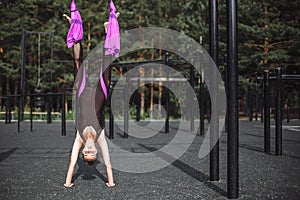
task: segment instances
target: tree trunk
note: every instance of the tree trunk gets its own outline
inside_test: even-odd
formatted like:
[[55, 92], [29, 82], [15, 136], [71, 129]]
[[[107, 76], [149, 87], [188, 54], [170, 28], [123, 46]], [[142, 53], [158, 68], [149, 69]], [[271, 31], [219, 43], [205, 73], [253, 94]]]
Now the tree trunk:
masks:
[[88, 21], [88, 39], [87, 50], [89, 53], [91, 44], [90, 42], [91, 38], [91, 30], [90, 32], [91, 23], [92, 22]]

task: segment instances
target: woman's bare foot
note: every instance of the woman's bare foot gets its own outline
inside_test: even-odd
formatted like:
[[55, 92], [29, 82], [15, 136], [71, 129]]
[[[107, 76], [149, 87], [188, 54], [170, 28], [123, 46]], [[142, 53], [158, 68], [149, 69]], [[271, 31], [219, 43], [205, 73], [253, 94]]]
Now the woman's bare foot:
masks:
[[64, 16], [66, 20], [70, 21], [71, 19], [68, 15], [64, 14], [63, 13], [63, 18]]
[[105, 33], [107, 33], [108, 23], [109, 22], [105, 22], [103, 25], [105, 29]]
[[115, 183], [107, 183], [109, 182], [106, 183], [107, 187], [114, 187], [115, 185]]
[[72, 183], [69, 185], [68, 186], [65, 182], [64, 186], [67, 188], [71, 188], [74, 184]]

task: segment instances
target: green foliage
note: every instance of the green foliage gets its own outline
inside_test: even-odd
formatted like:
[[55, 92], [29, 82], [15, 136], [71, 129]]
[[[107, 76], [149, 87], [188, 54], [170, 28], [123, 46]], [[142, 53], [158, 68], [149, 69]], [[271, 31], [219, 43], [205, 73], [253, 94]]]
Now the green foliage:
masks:
[[[73, 73], [72, 50], [67, 48], [65, 41], [69, 26], [63, 16], [64, 12], [69, 15], [69, 7], [72, 0], [26, 0], [14, 1], [0, 0], [0, 22], [1, 26], [0, 33], [0, 78], [1, 96], [9, 93], [8, 89], [18, 94], [22, 59], [21, 46], [22, 30], [33, 31], [54, 32], [53, 60], [68, 60], [72, 62], [53, 62], [53, 92], [59, 91], [65, 88], [71, 88], [73, 84]], [[299, 1], [275, 0], [254, 1], [250, 0], [238, 0], [238, 30], [239, 74], [241, 88], [245, 88], [247, 78], [251, 77], [266, 68], [272, 69], [287, 64], [300, 64], [300, 44]], [[121, 32], [135, 28], [152, 26], [168, 28], [184, 33], [199, 43], [199, 37], [203, 36], [203, 45], [208, 51], [209, 37], [209, 16], [208, 1], [190, 0], [179, 0], [175, 1], [165, 0], [115, 0], [115, 5], [120, 13], [119, 22]], [[109, 0], [76, 0], [77, 6], [80, 10], [84, 26], [84, 37], [83, 41], [84, 57], [105, 38], [103, 23], [108, 20], [109, 12]], [[26, 43], [26, 93], [37, 87], [38, 77], [38, 60], [37, 55], [38, 51], [37, 34], [27, 34]], [[41, 35], [41, 87], [49, 91], [50, 57], [50, 35]], [[218, 1], [219, 15], [219, 60], [218, 65], [224, 70], [223, 57], [226, 52], [226, 1]], [[157, 59], [162, 58], [162, 52], [158, 50], [142, 50], [128, 54], [126, 57], [117, 60], [124, 61], [146, 60], [152, 58]], [[113, 76], [119, 76], [118, 71], [114, 70]], [[183, 70], [182, 74], [188, 74], [187, 70]]]

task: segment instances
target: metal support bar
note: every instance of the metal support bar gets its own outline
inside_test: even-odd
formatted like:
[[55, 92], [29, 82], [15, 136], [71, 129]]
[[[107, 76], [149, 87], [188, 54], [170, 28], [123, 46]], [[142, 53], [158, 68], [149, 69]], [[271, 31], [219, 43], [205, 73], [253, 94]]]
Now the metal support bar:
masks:
[[[225, 76], [225, 89], [227, 92], [228, 84], [228, 64], [227, 66], [228, 61], [227, 54], [224, 54], [224, 60]], [[225, 121], [225, 132], [228, 133], [228, 111], [226, 112]]]
[[270, 92], [269, 83], [269, 70], [264, 70], [264, 152], [266, 153], [270, 153], [270, 95], [269, 90]]
[[[165, 133], [169, 133], [169, 104], [170, 98], [169, 89], [166, 87], [165, 91], [166, 95], [165, 94], [166, 106], [166, 114], [165, 129]], [[165, 62], [168, 67], [169, 61], [169, 54], [167, 51], [165, 54]], [[166, 86], [168, 86], [169, 77], [167, 73], [167, 79]]]
[[125, 106], [124, 113], [124, 138], [128, 138], [128, 134], [129, 118], [129, 96], [128, 98], [129, 93], [128, 89], [129, 81], [127, 76], [129, 75], [127, 75], [125, 76], [126, 82], [125, 87], [124, 102], [125, 102], [124, 105]]
[[32, 117], [33, 113], [33, 97], [34, 96], [30, 95], [30, 131], [33, 131], [33, 115]]
[[51, 113], [52, 107], [52, 95], [50, 91], [49, 94], [48, 92], [46, 96], [47, 106], [47, 122], [49, 125], [52, 121]]
[[10, 101], [8, 96], [8, 122], [10, 125], [12, 117], [11, 114], [11, 106]]
[[61, 96], [61, 102], [62, 116], [61, 121], [62, 119], [61, 123], [62, 127], [61, 126], [62, 134], [61, 132], [62, 136], [66, 136], [66, 119], [65, 104], [65, 93], [63, 92]]
[[10, 117], [9, 112], [9, 102], [8, 98], [5, 98], [6, 102], [5, 101], [6, 106], [5, 113], [6, 113], [5, 122], [7, 124], [10, 122], [9, 117]]
[[238, 198], [239, 194], [239, 137], [238, 132], [239, 134], [238, 103], [238, 77], [237, 38], [237, 0], [227, 0], [227, 37], [228, 71], [228, 86], [227, 99], [228, 107], [227, 105], [228, 113], [228, 125], [227, 148], [227, 194], [229, 199]]
[[[217, 71], [213, 68], [211, 68], [210, 73], [210, 83], [211, 91], [214, 91], [210, 94], [211, 96], [211, 111], [215, 109], [218, 112], [211, 112], [210, 129], [210, 141], [213, 141], [210, 145], [211, 150], [210, 153], [210, 181], [219, 181], [219, 141], [218, 139], [219, 131], [218, 110], [217, 106], [218, 104], [218, 86], [215, 80], [217, 80], [216, 75]], [[210, 42], [210, 55], [217, 68], [218, 66], [218, 11], [217, 0], [209, 0], [210, 18], [210, 24], [209, 28]], [[215, 144], [213, 142], [217, 140]]]
[[53, 72], [52, 74], [53, 68], [53, 49], [54, 39], [53, 32], [51, 32], [51, 37], [50, 41], [51, 45], [51, 51], [50, 66], [50, 92], [54, 92], [51, 90], [53, 90], [52, 86], [53, 76]]
[[24, 96], [23, 96], [25, 93], [25, 75], [26, 69], [25, 71], [26, 61], [26, 31], [27, 30], [23, 29], [22, 40], [22, 59], [21, 72], [20, 89], [21, 96], [19, 100], [20, 101], [19, 105], [23, 112], [24, 102]]
[[277, 86], [276, 105], [276, 116], [275, 121], [276, 119], [275, 134], [275, 149], [276, 155], [281, 156], [282, 154], [282, 70], [281, 68], [277, 68], [276, 71], [277, 82]]
[[248, 112], [248, 119], [250, 122], [253, 121], [253, 106], [252, 101], [253, 97], [251, 87], [251, 83], [252, 85], [251, 79], [249, 79], [247, 91], [247, 95], [248, 97], [247, 102], [248, 106], [247, 104]]
[[21, 103], [22, 104], [21, 98], [22, 100], [23, 96], [24, 95], [20, 95], [19, 99], [18, 108], [18, 121], [17, 125], [18, 129], [18, 132], [20, 132], [20, 126], [21, 116], [22, 110], [21, 112], [22, 107]]
[[[189, 106], [190, 114], [190, 118], [191, 122], [190, 127], [191, 131], [194, 131], [194, 101], [193, 96], [195, 95], [191, 94], [190, 95], [190, 90], [186, 90], [188, 91], [188, 97], [186, 98], [190, 99], [187, 101], [190, 102]], [[195, 83], [194, 82], [194, 68], [191, 64], [190, 69], [190, 84], [194, 92]]]
[[202, 75], [201, 73], [200, 76], [200, 88], [199, 92], [200, 100], [200, 135], [204, 135], [204, 84], [202, 78], [203, 80]]
[[[300, 121], [300, 90], [298, 90], [298, 118]], [[299, 83], [299, 85], [300, 85], [300, 84]]]
[[140, 109], [141, 111], [140, 106], [141, 108], [140, 99], [141, 99], [139, 90], [140, 84], [140, 78], [138, 78], [137, 83], [138, 88], [137, 91], [137, 99], [138, 99], [136, 107], [136, 121], [140, 121]]

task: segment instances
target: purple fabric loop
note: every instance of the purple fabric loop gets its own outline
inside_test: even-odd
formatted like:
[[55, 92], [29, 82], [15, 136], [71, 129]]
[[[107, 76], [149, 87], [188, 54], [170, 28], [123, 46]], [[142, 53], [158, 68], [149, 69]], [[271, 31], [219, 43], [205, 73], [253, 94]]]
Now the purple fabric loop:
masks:
[[70, 7], [70, 11], [73, 12], [77, 10], [76, 4], [75, 4], [74, 0], [72, 0]]
[[120, 47], [120, 39], [119, 26], [118, 21], [116, 15], [116, 9], [114, 4], [112, 0], [110, 2], [110, 14], [108, 23], [107, 32], [104, 44], [105, 54], [106, 55], [111, 55], [115, 57], [119, 57]]
[[82, 20], [79, 12], [74, 1], [75, 0], [72, 0], [72, 2], [70, 6], [71, 16], [71, 22], [69, 31], [66, 40], [68, 48], [70, 48], [75, 44], [73, 43], [77, 43], [82, 40], [83, 36], [83, 31]]

